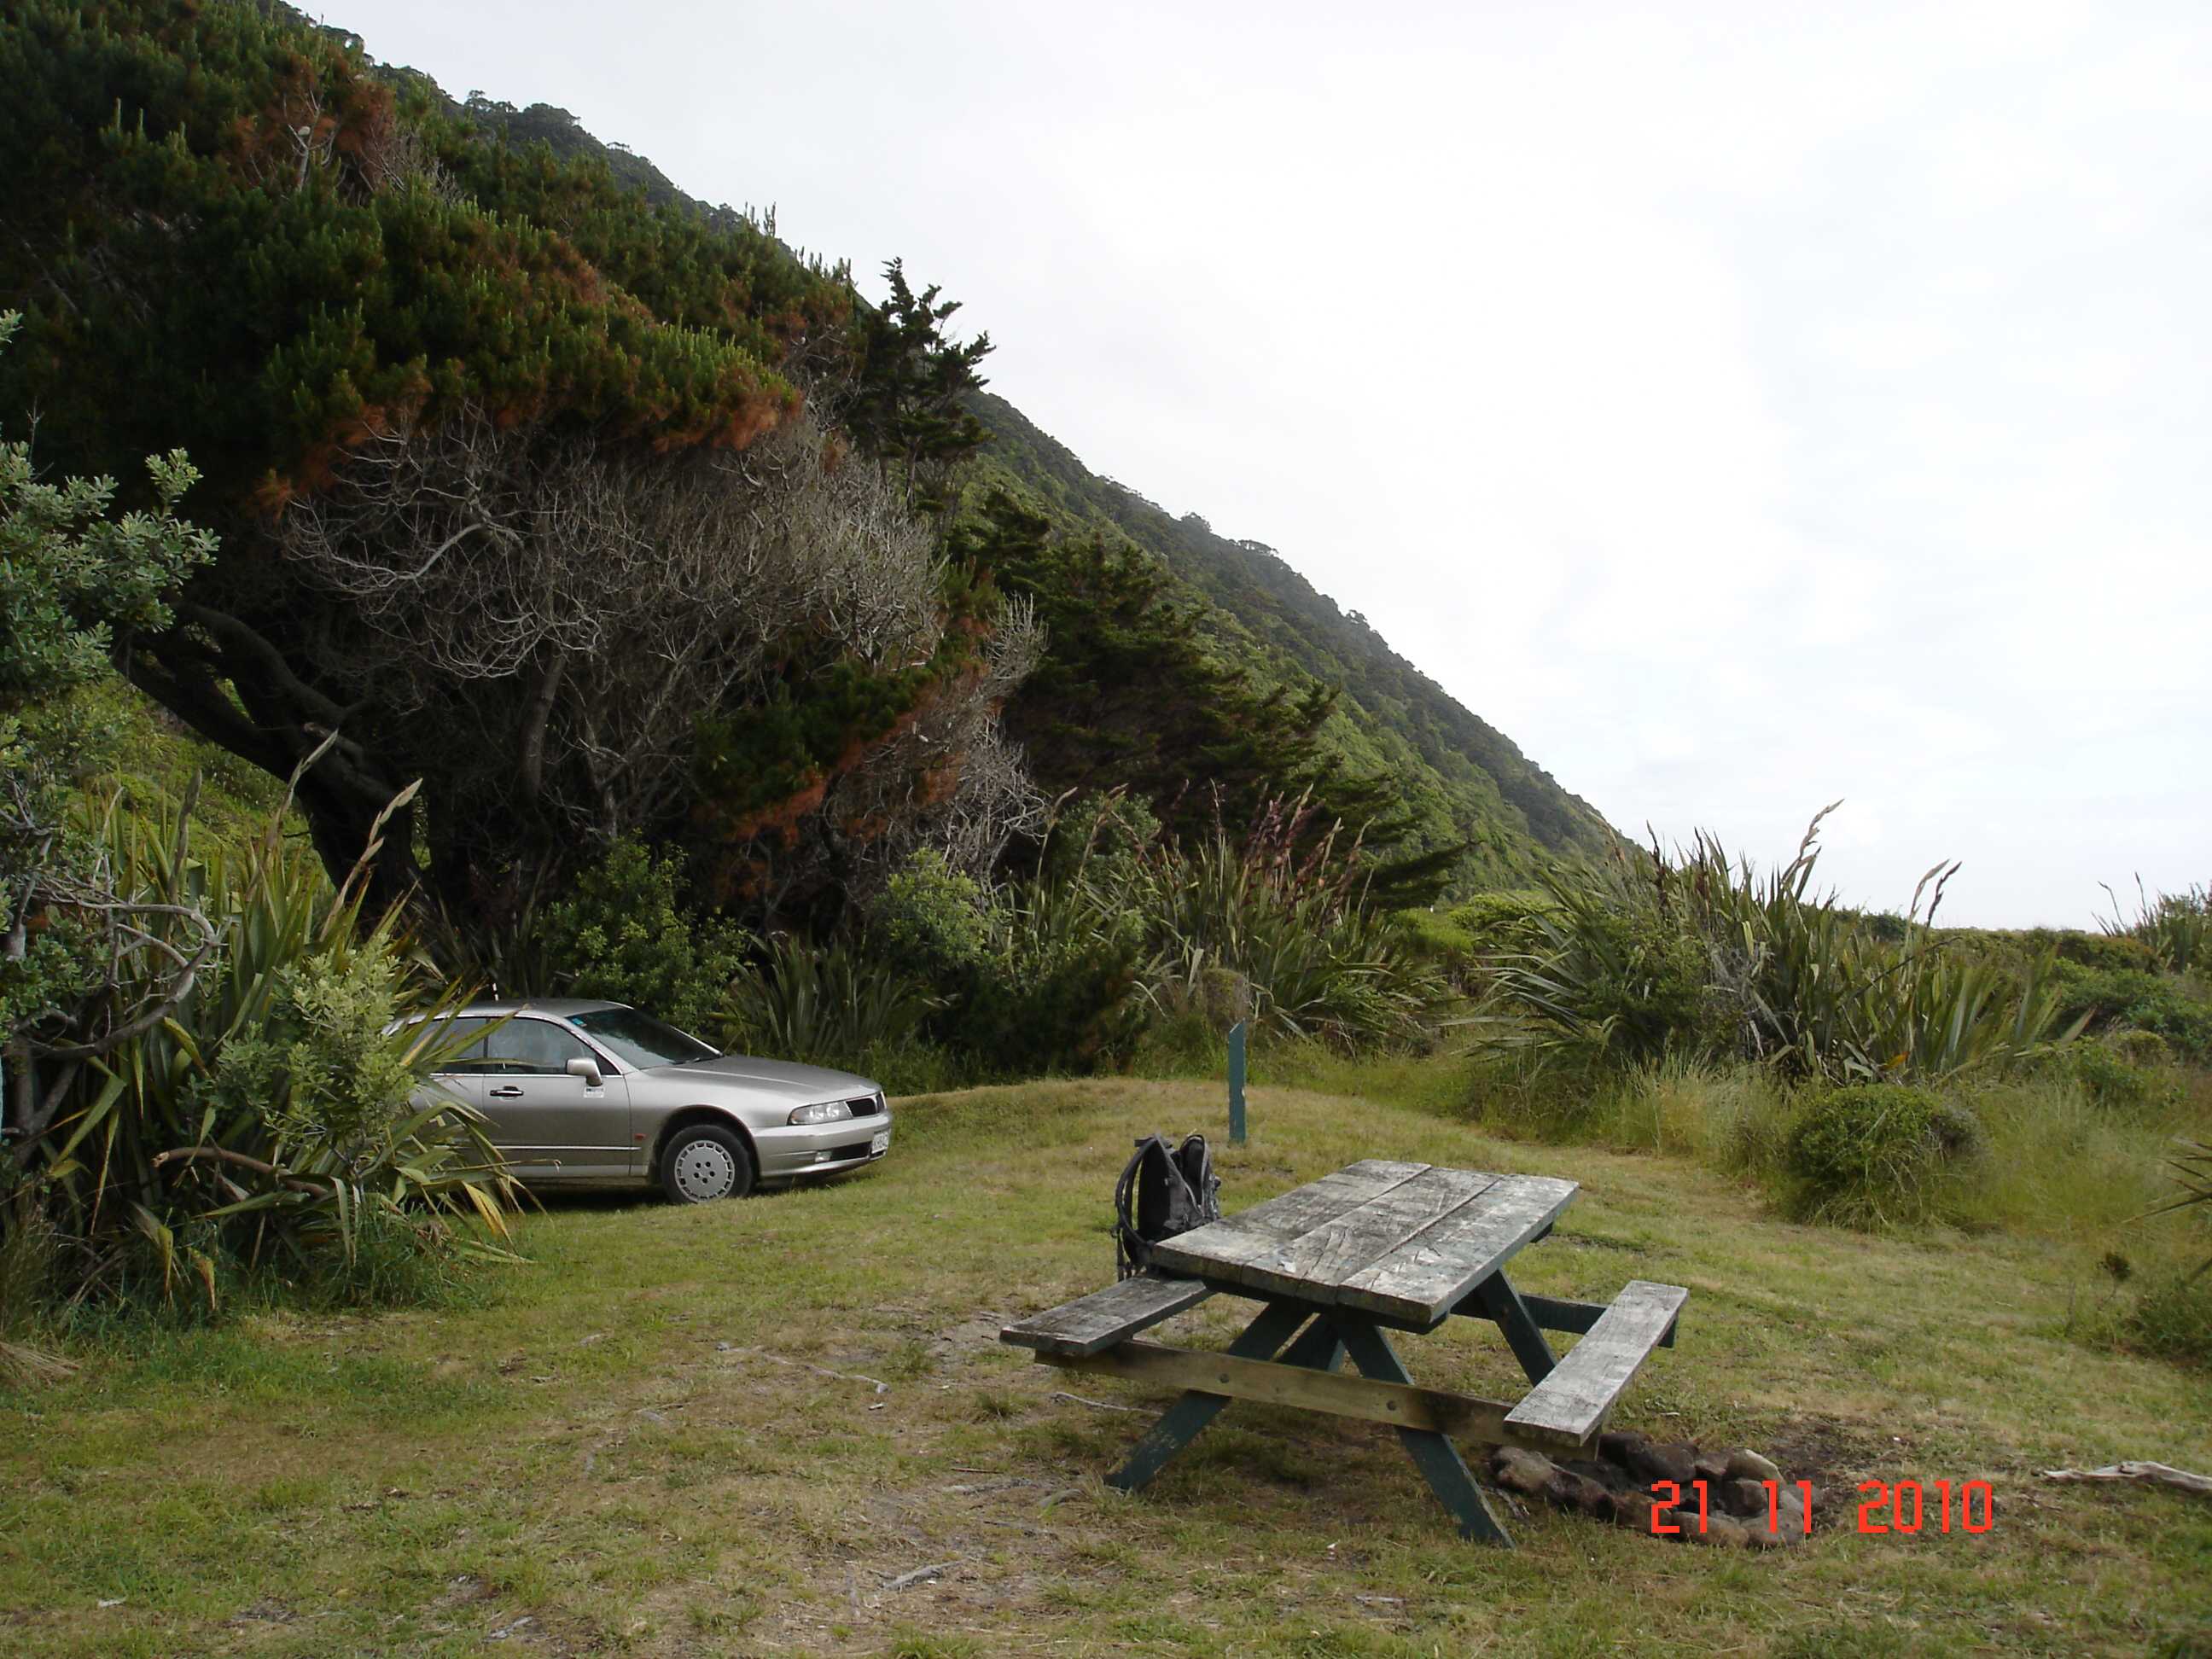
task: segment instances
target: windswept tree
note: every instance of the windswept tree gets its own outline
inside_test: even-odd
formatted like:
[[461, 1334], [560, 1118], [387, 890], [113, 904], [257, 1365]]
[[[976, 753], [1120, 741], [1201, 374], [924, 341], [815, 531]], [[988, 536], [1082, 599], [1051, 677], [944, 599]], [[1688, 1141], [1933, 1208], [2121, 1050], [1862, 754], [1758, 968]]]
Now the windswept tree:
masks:
[[[396, 90], [349, 41], [282, 8], [129, 0], [91, 9], [35, 1], [0, 21], [0, 150], [17, 161], [0, 173], [0, 298], [27, 318], [0, 395], [39, 410], [40, 459], [95, 473], [184, 438], [208, 476], [201, 507], [223, 550], [178, 597], [172, 623], [118, 630], [117, 660], [137, 684], [213, 740], [281, 776], [319, 750], [298, 795], [326, 864], [348, 868], [390, 803], [416, 777], [425, 787], [381, 838], [379, 898], [426, 884], [451, 902], [478, 902], [521, 870], [544, 872], [623, 832], [685, 833], [729, 890], [779, 894], [935, 834], [1022, 820], [1034, 798], [996, 732], [994, 709], [1035, 652], [1029, 618], [945, 564], [917, 510], [963, 430], [944, 410], [988, 342], [957, 347], [935, 331], [950, 310], [929, 290], [892, 350], [874, 350], [883, 314], [859, 305], [845, 271], [798, 259], [761, 226], [650, 204], [594, 161], [516, 145], [419, 82]], [[801, 381], [878, 424], [850, 435], [811, 414]]]
[[960, 308], [960, 301], [943, 301], [935, 285], [915, 295], [898, 258], [884, 267], [890, 294], [883, 302], [858, 313], [856, 360], [840, 399], [839, 416], [865, 449], [885, 466], [896, 465], [909, 505], [933, 514], [950, 505], [947, 488], [953, 466], [987, 442], [990, 433], [970, 406], [969, 395], [987, 384], [976, 367], [994, 349], [987, 332], [960, 343], [945, 335], [944, 325]]

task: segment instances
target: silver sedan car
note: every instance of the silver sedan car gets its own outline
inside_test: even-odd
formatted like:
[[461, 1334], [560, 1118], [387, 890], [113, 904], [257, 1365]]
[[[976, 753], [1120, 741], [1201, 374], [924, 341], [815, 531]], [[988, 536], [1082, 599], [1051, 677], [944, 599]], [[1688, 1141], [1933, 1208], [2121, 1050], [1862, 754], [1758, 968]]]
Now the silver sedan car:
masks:
[[746, 1194], [758, 1182], [845, 1172], [883, 1158], [890, 1145], [892, 1127], [882, 1089], [861, 1077], [804, 1065], [724, 1054], [635, 1008], [599, 1000], [550, 999], [471, 1005], [441, 1026], [441, 1039], [476, 1038], [441, 1065], [437, 1083], [483, 1115], [490, 1139], [526, 1184], [658, 1185], [675, 1201], [699, 1202]]

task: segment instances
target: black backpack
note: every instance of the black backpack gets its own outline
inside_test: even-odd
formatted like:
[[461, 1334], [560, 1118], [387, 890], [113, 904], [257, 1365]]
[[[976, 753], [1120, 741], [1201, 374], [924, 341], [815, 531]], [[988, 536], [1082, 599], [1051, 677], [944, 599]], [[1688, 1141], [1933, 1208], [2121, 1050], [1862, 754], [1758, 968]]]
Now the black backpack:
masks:
[[1115, 1236], [1118, 1277], [1126, 1279], [1148, 1267], [1153, 1244], [1220, 1218], [1218, 1177], [1212, 1173], [1209, 1147], [1202, 1135], [1191, 1134], [1176, 1149], [1164, 1137], [1155, 1134], [1140, 1138], [1117, 1183]]

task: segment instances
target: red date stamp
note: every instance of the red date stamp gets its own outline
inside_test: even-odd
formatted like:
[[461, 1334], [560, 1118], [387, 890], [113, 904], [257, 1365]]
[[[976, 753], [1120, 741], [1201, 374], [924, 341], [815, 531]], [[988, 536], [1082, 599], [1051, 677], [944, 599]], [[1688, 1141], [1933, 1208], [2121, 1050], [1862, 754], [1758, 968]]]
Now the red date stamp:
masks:
[[[1984, 1534], [1994, 1526], [1994, 1494], [1990, 1482], [1975, 1480], [1956, 1485], [1942, 1479], [1926, 1483], [1909, 1480], [1891, 1483], [1871, 1480], [1858, 1485], [1857, 1532], [1863, 1535], [1930, 1532]], [[1711, 1509], [1708, 1481], [1698, 1479], [1687, 1483], [1691, 1495], [1686, 1497], [1682, 1483], [1665, 1480], [1653, 1483], [1650, 1528], [1655, 1535], [1708, 1531]], [[1790, 1485], [1769, 1480], [1757, 1483], [1765, 1492], [1765, 1529], [1778, 1534], [1787, 1526], [1808, 1537], [1813, 1530], [1812, 1484], [1803, 1480]], [[1756, 1516], [1738, 1518], [1739, 1524], [1755, 1525]]]

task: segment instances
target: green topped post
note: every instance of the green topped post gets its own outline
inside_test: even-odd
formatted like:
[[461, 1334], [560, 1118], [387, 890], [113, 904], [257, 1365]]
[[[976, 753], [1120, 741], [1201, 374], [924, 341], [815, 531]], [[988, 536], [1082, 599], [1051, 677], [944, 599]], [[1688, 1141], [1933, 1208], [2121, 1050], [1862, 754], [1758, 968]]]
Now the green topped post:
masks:
[[1245, 1091], [1247, 1050], [1247, 1023], [1240, 1020], [1231, 1027], [1228, 1038], [1229, 1139], [1231, 1145], [1243, 1145], [1246, 1140]]

